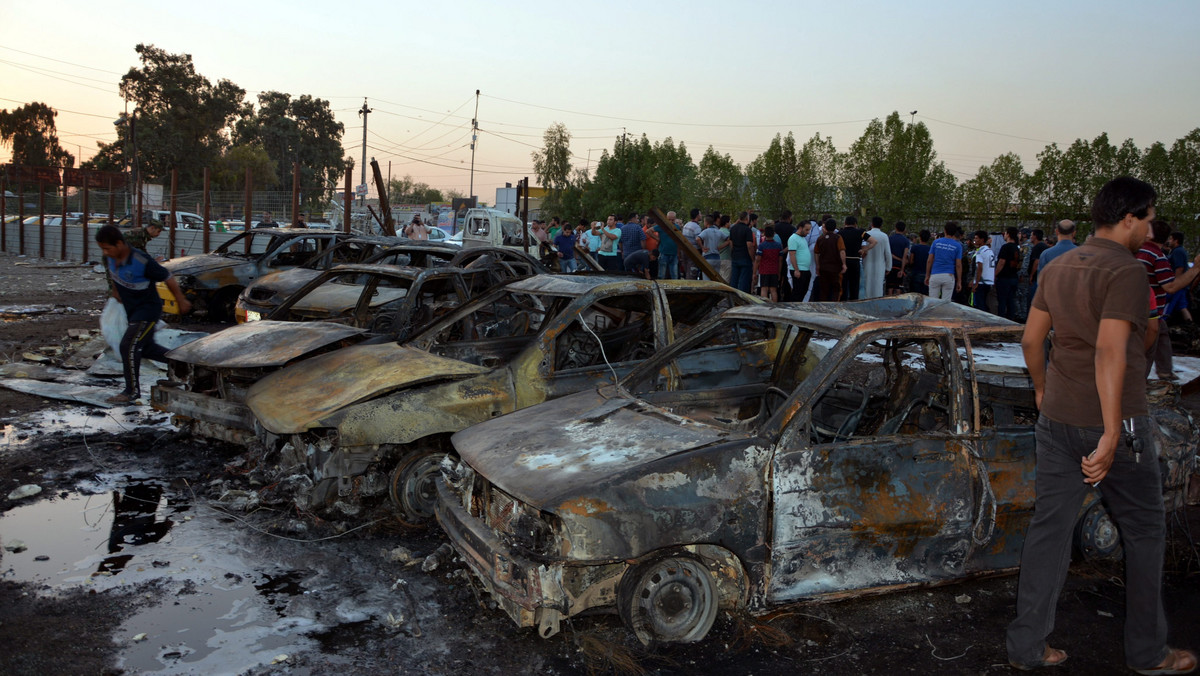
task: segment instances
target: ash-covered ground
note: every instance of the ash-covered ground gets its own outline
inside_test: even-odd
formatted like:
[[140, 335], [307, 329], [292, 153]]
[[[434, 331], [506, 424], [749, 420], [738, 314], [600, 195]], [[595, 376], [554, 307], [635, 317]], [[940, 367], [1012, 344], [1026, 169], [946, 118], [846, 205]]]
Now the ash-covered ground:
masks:
[[[0, 674], [110, 673], [285, 674], [452, 673], [456, 674], [699, 673], [1008, 673], [1002, 633], [1013, 613], [1016, 577], [1011, 575], [827, 604], [787, 606], [765, 617], [724, 616], [702, 644], [646, 650], [610, 614], [576, 618], [551, 640], [513, 626], [446, 551], [438, 531], [415, 533], [400, 529], [380, 509], [355, 529], [255, 499], [269, 488], [256, 483], [255, 461], [238, 449], [174, 432], [163, 415], [144, 407], [97, 409], [0, 389], [0, 637]], [[69, 330], [97, 328], [105, 286], [93, 268], [0, 254], [0, 361], [22, 362], [26, 353], [55, 360], [78, 343]], [[1062, 673], [1123, 673], [1121, 642], [1123, 603], [1120, 565], [1075, 566], [1061, 599], [1054, 643], [1072, 655]], [[1200, 509], [1173, 518], [1165, 593], [1174, 644], [1200, 646], [1200, 563], [1188, 531], [1200, 536]], [[39, 487], [37, 495], [11, 500], [9, 493], [26, 484]], [[1200, 409], [1200, 398], [1185, 400], [1192, 410]]]

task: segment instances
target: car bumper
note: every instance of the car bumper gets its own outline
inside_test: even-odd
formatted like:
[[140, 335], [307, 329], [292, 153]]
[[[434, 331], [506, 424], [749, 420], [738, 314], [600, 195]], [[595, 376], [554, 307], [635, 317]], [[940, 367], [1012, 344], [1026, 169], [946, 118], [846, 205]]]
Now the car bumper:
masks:
[[549, 636], [557, 632], [559, 620], [569, 613], [571, 603], [562, 587], [563, 565], [557, 564], [547, 567], [512, 551], [481, 520], [470, 515], [454, 492], [439, 478], [437, 504], [435, 510], [436, 518], [453, 545], [476, 577], [513, 621], [522, 627], [538, 626], [540, 635]]
[[165, 380], [151, 390], [151, 404], [155, 409], [174, 414], [176, 424], [186, 423], [191, 425], [194, 432], [200, 435], [248, 446], [255, 438], [253, 413], [243, 404], [218, 399], [212, 396], [185, 391]]

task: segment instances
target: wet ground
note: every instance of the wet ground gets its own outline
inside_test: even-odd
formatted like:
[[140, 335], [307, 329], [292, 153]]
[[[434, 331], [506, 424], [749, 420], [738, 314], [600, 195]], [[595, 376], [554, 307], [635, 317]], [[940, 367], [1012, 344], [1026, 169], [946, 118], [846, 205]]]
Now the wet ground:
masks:
[[[705, 643], [646, 651], [611, 614], [577, 618], [548, 641], [513, 626], [450, 558], [436, 556], [445, 539], [435, 532], [409, 534], [383, 519], [354, 530], [255, 500], [267, 487], [253, 485], [249, 464], [236, 448], [179, 435], [158, 414], [145, 408], [98, 410], [0, 390], [0, 674], [115, 673], [256, 674], [480, 673], [491, 674], [666, 673], [1007, 673], [1002, 631], [1014, 612], [1015, 576], [1005, 576], [829, 604], [786, 607], [759, 619], [723, 616]], [[1072, 654], [1068, 666], [1055, 673], [1122, 673], [1121, 634], [1123, 599], [1119, 566], [1075, 566], [1061, 598], [1055, 643]], [[1200, 537], [1200, 508], [1174, 519], [1165, 595], [1175, 643], [1200, 646], [1200, 565], [1187, 528]], [[0, 344], [10, 354], [65, 339], [68, 328], [94, 327], [101, 304], [88, 305], [89, 288], [45, 297], [77, 311], [29, 315], [0, 323]], [[37, 485], [40, 493], [16, 500], [7, 496], [22, 485]], [[33, 274], [21, 280], [0, 279], [0, 287], [37, 283]]]

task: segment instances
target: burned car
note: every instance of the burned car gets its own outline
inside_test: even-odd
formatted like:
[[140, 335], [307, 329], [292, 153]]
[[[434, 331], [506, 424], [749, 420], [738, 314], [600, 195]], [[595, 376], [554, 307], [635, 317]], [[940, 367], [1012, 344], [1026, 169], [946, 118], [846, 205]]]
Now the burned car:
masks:
[[541, 275], [505, 284], [445, 316], [407, 343], [362, 344], [327, 353], [269, 375], [250, 387], [245, 399], [267, 448], [281, 448], [280, 466], [306, 473], [314, 482], [309, 492], [295, 495], [302, 508], [352, 507], [364, 497], [389, 495], [401, 522], [418, 526], [433, 517], [434, 479], [452, 433], [483, 420], [610, 381], [670, 344], [677, 333], [726, 308], [760, 301], [720, 283], [693, 281], [653, 281], [607, 276]]
[[238, 323], [263, 319], [281, 302], [293, 294], [323, 271], [342, 264], [361, 263], [381, 249], [401, 245], [407, 241], [399, 237], [377, 236], [360, 236], [356, 235], [343, 240], [315, 254], [297, 267], [267, 274], [251, 282], [238, 296], [235, 307], [235, 318]]
[[246, 287], [238, 297], [235, 312], [237, 321], [241, 323], [262, 320], [276, 307], [323, 271], [337, 265], [351, 263], [381, 264], [424, 268], [447, 267], [475, 268], [488, 267], [495, 269], [498, 274], [497, 281], [536, 274], [545, 270], [535, 260], [518, 252], [481, 250], [465, 252], [461, 248], [386, 236], [355, 236], [341, 242], [314, 257], [299, 267], [266, 275]]
[[[694, 642], [706, 636], [720, 607], [762, 612], [777, 604], [891, 590], [1016, 568], [1034, 501], [1034, 393], [1019, 350], [1020, 326], [979, 311], [925, 296], [909, 295], [858, 302], [766, 305], [732, 308], [638, 367], [625, 379], [477, 425], [452, 436], [459, 463], [448, 463], [438, 486], [437, 519], [473, 573], [517, 625], [535, 627], [543, 637], [557, 633], [561, 620], [595, 608], [615, 608], [642, 642]], [[1153, 405], [1168, 508], [1182, 505], [1184, 484], [1197, 448], [1196, 425], [1166, 394]], [[1077, 546], [1084, 557], [1115, 556], [1121, 544], [1097, 492], [1081, 505]]]
[[[238, 296], [244, 288], [256, 279], [271, 272], [295, 268], [347, 236], [341, 232], [315, 230], [304, 228], [265, 228], [247, 231], [223, 244], [211, 253], [174, 259], [163, 264], [176, 278], [184, 294], [196, 310], [217, 321], [232, 321]], [[156, 286], [164, 302], [163, 311], [168, 314], [180, 314], [174, 296], [162, 282]]]
[[363, 264], [339, 266], [320, 274], [276, 308], [266, 320], [233, 326], [172, 350], [168, 355], [168, 377], [152, 389], [152, 404], [157, 409], [174, 414], [174, 424], [200, 435], [244, 444], [254, 440], [254, 418], [243, 402], [249, 387], [270, 372], [317, 355], [368, 340], [401, 341], [474, 296], [496, 285], [507, 271], [490, 265], [467, 271], [459, 268], [427, 269]]

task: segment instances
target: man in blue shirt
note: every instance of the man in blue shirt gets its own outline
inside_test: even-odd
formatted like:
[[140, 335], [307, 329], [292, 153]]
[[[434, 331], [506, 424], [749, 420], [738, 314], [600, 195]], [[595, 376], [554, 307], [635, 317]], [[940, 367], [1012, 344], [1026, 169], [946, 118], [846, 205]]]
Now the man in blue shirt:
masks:
[[1069, 219], [1065, 219], [1056, 224], [1057, 243], [1042, 253], [1039, 259], [1039, 271], [1044, 271], [1047, 265], [1056, 258], [1062, 254], [1077, 247], [1074, 241], [1076, 229], [1076, 224]]
[[930, 289], [924, 282], [931, 243], [931, 232], [927, 229], [921, 229], [918, 234], [918, 240], [912, 244], [909, 250], [910, 265], [908, 274], [910, 291], [927, 295]]
[[939, 238], [931, 245], [926, 266], [925, 283], [929, 290], [928, 296], [950, 300], [953, 294], [961, 290], [961, 280], [963, 248], [956, 238], [960, 228], [956, 222], [950, 221], [944, 225], [944, 236]]
[[906, 234], [906, 224], [902, 221], [897, 221], [894, 227], [894, 231], [888, 237], [891, 259], [890, 267], [886, 279], [886, 295], [897, 295], [903, 292], [904, 282], [910, 246], [910, 242]]
[[623, 260], [634, 253], [643, 249], [643, 243], [646, 239], [646, 235], [641, 225], [639, 217], [637, 213], [630, 213], [625, 224], [621, 225], [620, 248], [620, 255]]
[[[1190, 267], [1187, 253], [1184, 247], [1185, 234], [1179, 230], [1171, 233], [1168, 239], [1168, 243], [1171, 248], [1167, 255], [1171, 267], [1176, 277], [1181, 277]], [[1193, 321], [1189, 308], [1188, 298], [1192, 288], [1188, 286], [1169, 294], [1165, 309], [1161, 310], [1161, 317], [1168, 318], [1178, 312], [1184, 321], [1189, 323]]]
[[576, 271], [578, 262], [575, 255], [575, 249], [576, 237], [574, 231], [568, 227], [562, 227], [559, 232], [554, 238], [553, 242], [557, 251], [557, 255], [562, 273], [572, 273]]
[[679, 229], [676, 225], [676, 212], [670, 210], [666, 215], [667, 222], [665, 226], [661, 224], [654, 225], [654, 229], [659, 235], [658, 273], [660, 279], [678, 279], [678, 246], [674, 238], [667, 234], [665, 230], [669, 227], [679, 233]]
[[106, 267], [112, 282], [112, 294], [124, 307], [128, 320], [128, 327], [120, 343], [125, 388], [122, 392], [107, 399], [108, 403], [119, 404], [135, 403], [140, 395], [139, 378], [141, 357], [164, 361], [167, 349], [154, 342], [154, 330], [162, 312], [162, 298], [158, 295], [157, 282], [164, 282], [175, 297], [182, 315], [190, 312], [191, 305], [182, 292], [177, 281], [171, 274], [144, 251], [129, 248], [117, 226], [105, 225], [98, 230], [95, 238], [106, 259]]

